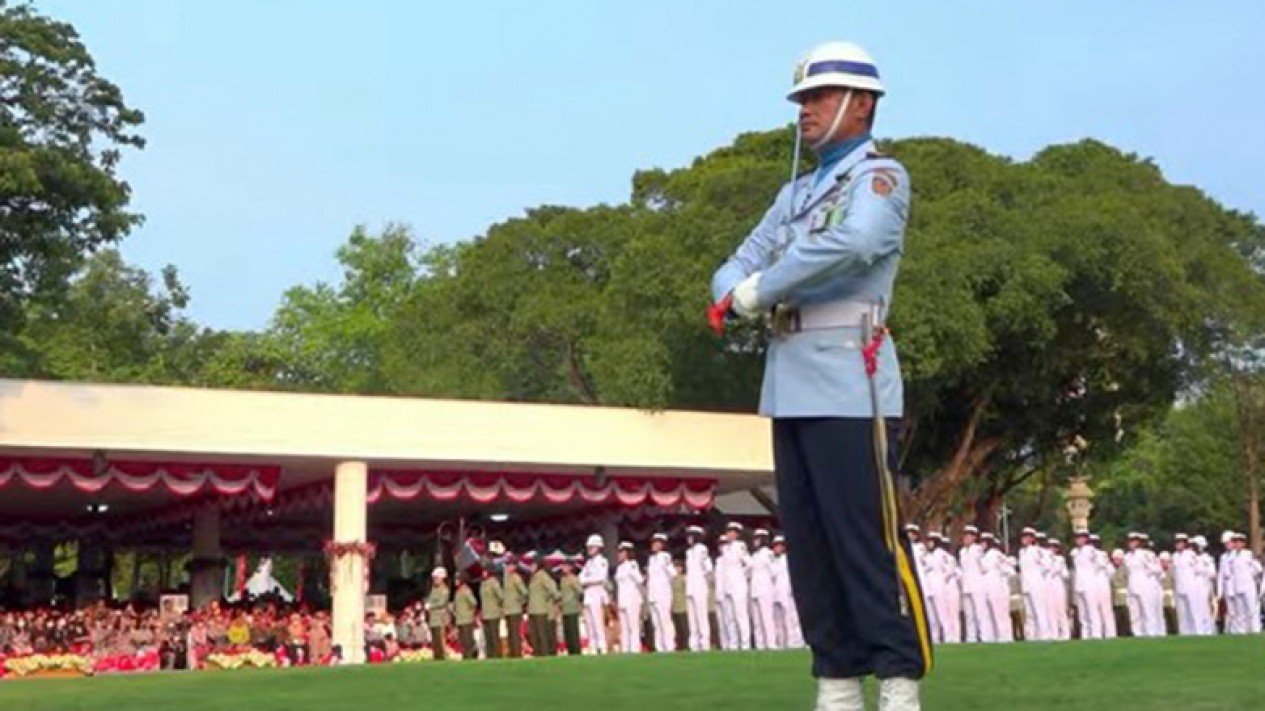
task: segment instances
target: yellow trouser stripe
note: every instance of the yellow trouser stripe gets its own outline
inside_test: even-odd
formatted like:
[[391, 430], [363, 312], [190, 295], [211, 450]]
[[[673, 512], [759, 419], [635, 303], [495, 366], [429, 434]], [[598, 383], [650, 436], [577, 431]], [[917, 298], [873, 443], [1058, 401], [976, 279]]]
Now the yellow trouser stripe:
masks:
[[923, 658], [924, 662], [924, 674], [929, 674], [933, 666], [933, 662], [928, 628], [923, 601], [903, 546], [897, 546], [897, 562], [900, 576], [908, 595]]
[[898, 573], [898, 584], [904, 588], [913, 616], [923, 660], [924, 674], [930, 673], [933, 663], [928, 625], [926, 620], [924, 603], [905, 549], [899, 540], [898, 526], [899, 509], [894, 490], [895, 486], [894, 479], [887, 465], [887, 446], [885, 426], [881, 420], [875, 419], [875, 462], [879, 472], [884, 535], [888, 548], [895, 557]]

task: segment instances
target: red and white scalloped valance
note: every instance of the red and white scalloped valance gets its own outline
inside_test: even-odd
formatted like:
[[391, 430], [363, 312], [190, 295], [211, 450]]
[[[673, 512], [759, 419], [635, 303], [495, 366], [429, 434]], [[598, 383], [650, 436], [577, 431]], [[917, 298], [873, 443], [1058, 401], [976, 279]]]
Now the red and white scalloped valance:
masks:
[[437, 501], [468, 500], [483, 504], [504, 501], [521, 504], [534, 501], [561, 504], [579, 501], [588, 504], [616, 504], [626, 507], [650, 506], [669, 508], [683, 505], [695, 510], [709, 509], [714, 501], [716, 480], [614, 477], [601, 484], [592, 479], [558, 475], [432, 472], [384, 472], [371, 474], [367, 501], [374, 504], [384, 496], [405, 501], [422, 497]]
[[66, 481], [83, 493], [97, 493], [109, 486], [118, 486], [133, 492], [142, 492], [161, 486], [171, 493], [181, 497], [208, 492], [223, 496], [234, 496], [251, 493], [265, 500], [273, 499], [280, 476], [280, 467], [257, 467], [211, 464], [136, 462], [111, 462], [101, 469], [90, 459], [0, 458], [0, 489], [13, 483], [39, 490], [48, 489]]

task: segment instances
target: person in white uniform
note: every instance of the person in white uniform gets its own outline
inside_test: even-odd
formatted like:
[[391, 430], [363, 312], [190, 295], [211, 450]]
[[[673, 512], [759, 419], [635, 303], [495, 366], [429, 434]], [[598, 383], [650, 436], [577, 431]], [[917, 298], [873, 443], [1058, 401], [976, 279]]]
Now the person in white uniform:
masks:
[[997, 539], [990, 532], [985, 532], [980, 535], [985, 548], [981, 561], [984, 583], [983, 588], [984, 608], [980, 617], [981, 642], [1014, 642], [1014, 631], [1010, 615], [1010, 580], [1016, 573], [1011, 561], [1000, 549]]
[[1061, 542], [1055, 538], [1049, 538], [1047, 542], [1047, 599], [1050, 611], [1050, 625], [1051, 639], [1062, 641], [1071, 640], [1070, 611], [1068, 601], [1068, 586], [1070, 574]]
[[1196, 635], [1207, 636], [1216, 634], [1215, 619], [1215, 606], [1214, 591], [1216, 587], [1216, 561], [1207, 551], [1208, 541], [1203, 535], [1195, 535], [1189, 540], [1195, 554], [1193, 560], [1191, 602], [1191, 612]]
[[729, 577], [728, 569], [731, 564], [725, 553], [730, 543], [728, 533], [720, 535], [717, 541], [717, 553], [713, 569], [714, 597], [716, 608], [719, 641], [722, 650], [731, 650], [736, 648], [736, 635], [728, 621], [728, 609], [729, 601], [725, 583]]
[[1231, 567], [1231, 574], [1234, 580], [1234, 602], [1238, 613], [1240, 634], [1257, 634], [1261, 633], [1260, 600], [1260, 590], [1261, 566], [1247, 547], [1248, 539], [1246, 534], [1235, 533], [1232, 540], [1233, 552]]
[[634, 557], [634, 547], [631, 542], [625, 541], [619, 544], [618, 561], [615, 577], [621, 637], [621, 648], [624, 653], [641, 653], [642, 610], [643, 600], [642, 590], [645, 580], [639, 565]]
[[979, 530], [975, 525], [966, 525], [963, 530], [958, 556], [961, 571], [962, 607], [965, 623], [965, 642], [993, 641], [983, 639], [981, 633], [983, 614], [985, 609], [983, 572], [981, 566], [981, 561], [985, 548], [978, 542]]
[[1130, 623], [1134, 636], [1141, 637], [1164, 636], [1163, 599], [1162, 580], [1163, 570], [1156, 555], [1146, 547], [1147, 535], [1131, 531], [1127, 543], [1129, 549], [1124, 558], [1128, 579], [1128, 604], [1130, 615]]
[[919, 565], [923, 593], [929, 619], [928, 621], [933, 643], [944, 643], [956, 627], [949, 610], [948, 595], [949, 577], [952, 572], [948, 563], [953, 559], [940, 548], [942, 538], [938, 532], [930, 532], [926, 537]]
[[590, 642], [590, 646], [595, 654], [605, 654], [609, 651], [606, 632], [606, 609], [609, 603], [607, 587], [609, 582], [609, 563], [603, 552], [604, 544], [603, 538], [598, 533], [589, 536], [586, 542], [587, 558], [580, 572], [579, 581], [583, 590], [584, 620]]
[[686, 594], [687, 598], [687, 615], [689, 627], [689, 647], [691, 651], [707, 651], [711, 644], [711, 636], [709, 613], [709, 578], [714, 570], [707, 546], [703, 541], [704, 531], [702, 527], [692, 524], [686, 531], [687, 547], [685, 555]]
[[1097, 575], [1097, 552], [1090, 544], [1090, 533], [1082, 528], [1074, 532], [1074, 549], [1071, 554], [1072, 562], [1073, 586], [1074, 600], [1082, 639], [1100, 639], [1103, 635], [1103, 627], [1100, 612], [1092, 603], [1091, 594]]
[[1109, 639], [1115, 639], [1118, 633], [1113, 598], [1113, 579], [1117, 569], [1110, 556], [1101, 546], [1101, 537], [1096, 534], [1090, 534], [1090, 543], [1097, 555], [1096, 575], [1090, 590], [1091, 596], [1090, 603], [1092, 608], [1097, 610], [1097, 614], [1102, 624], [1102, 638]]
[[800, 649], [805, 646], [788, 567], [786, 542], [783, 536], [778, 535], [773, 538], [772, 546], [774, 554], [773, 571], [775, 625], [775, 636], [779, 649]]
[[754, 648], [758, 650], [778, 649], [775, 632], [773, 567], [774, 561], [774, 552], [768, 547], [769, 533], [766, 529], [758, 528], [753, 533], [753, 541], [754, 551], [751, 556], [750, 582], [751, 610], [754, 638]]
[[961, 570], [957, 560], [948, 549], [948, 538], [939, 532], [932, 532], [928, 537], [936, 540], [935, 556], [937, 561], [935, 567], [940, 571], [943, 578], [943, 591], [945, 611], [944, 643], [954, 644], [962, 642], [961, 615], [962, 606]]
[[675, 631], [671, 615], [672, 593], [672, 580], [677, 574], [670, 555], [666, 550], [668, 536], [662, 533], [652, 535], [651, 544], [652, 551], [647, 562], [647, 586], [649, 609], [654, 636], [655, 652], [675, 652]]
[[1177, 620], [1177, 632], [1179, 636], [1189, 636], [1198, 634], [1198, 624], [1196, 611], [1198, 586], [1196, 579], [1197, 555], [1190, 545], [1189, 536], [1183, 532], [1174, 535], [1174, 552], [1171, 559], [1172, 563], [1174, 603]]
[[1047, 552], [1037, 544], [1037, 531], [1029, 526], [1021, 531], [1021, 549], [1018, 556], [1021, 586], [1024, 605], [1024, 639], [1031, 641], [1043, 641], [1051, 638], [1049, 619], [1049, 606], [1047, 600]]
[[725, 562], [723, 574], [725, 578], [724, 583], [725, 603], [722, 609], [725, 619], [725, 623], [730, 629], [731, 649], [746, 650], [751, 649], [750, 580], [751, 557], [746, 544], [740, 537], [744, 529], [740, 523], [732, 522], [727, 527], [728, 544], [722, 555]]

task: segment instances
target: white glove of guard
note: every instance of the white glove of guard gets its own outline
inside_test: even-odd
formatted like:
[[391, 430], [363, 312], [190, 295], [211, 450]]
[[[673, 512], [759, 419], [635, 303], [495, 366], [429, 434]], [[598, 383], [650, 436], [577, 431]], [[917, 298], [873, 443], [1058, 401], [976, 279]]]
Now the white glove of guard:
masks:
[[758, 297], [758, 286], [761, 274], [757, 272], [747, 277], [733, 289], [733, 300], [732, 305], [733, 311], [743, 318], [752, 319], [760, 316], [760, 310], [757, 303]]

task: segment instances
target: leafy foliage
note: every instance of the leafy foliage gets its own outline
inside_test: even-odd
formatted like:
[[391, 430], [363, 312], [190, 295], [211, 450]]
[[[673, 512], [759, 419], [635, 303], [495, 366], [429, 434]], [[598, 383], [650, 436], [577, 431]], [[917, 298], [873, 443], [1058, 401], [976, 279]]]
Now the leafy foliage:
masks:
[[72, 26], [41, 16], [27, 4], [13, 4], [0, 0], [0, 333], [12, 334], [27, 299], [57, 290], [77, 267], [81, 255], [118, 240], [141, 220], [128, 209], [131, 188], [114, 173], [124, 147], [143, 148], [144, 140], [134, 132], [143, 123], [143, 114], [126, 106], [119, 88], [98, 74], [93, 60]]

